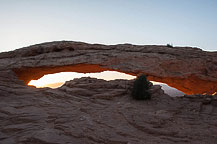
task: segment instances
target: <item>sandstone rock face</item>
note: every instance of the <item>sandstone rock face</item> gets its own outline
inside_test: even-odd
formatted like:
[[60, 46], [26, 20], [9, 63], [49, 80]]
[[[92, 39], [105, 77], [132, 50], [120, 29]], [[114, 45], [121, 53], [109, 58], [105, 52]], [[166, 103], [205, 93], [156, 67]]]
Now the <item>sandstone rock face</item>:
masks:
[[23, 80], [27, 83], [33, 79], [38, 79], [44, 75], [47, 74], [66, 71], [77, 72], [99, 72], [107, 70], [113, 70], [133, 75], [136, 75], [140, 73], [146, 74], [150, 80], [166, 83], [170, 86], [174, 87], [187, 94], [206, 93], [212, 94], [217, 91], [217, 52], [205, 52], [198, 48], [182, 47], [151, 46], [142, 46], [127, 44], [109, 45], [90, 44], [79, 42], [60, 41], [62, 42], [52, 42], [35, 45], [9, 52], [1, 53], [0, 56], [0, 70], [7, 70], [15, 72], [19, 79]]
[[82, 78], [66, 82], [62, 87], [55, 89], [30, 87], [25, 84], [32, 79], [37, 79], [46, 74], [64, 71], [85, 72], [100, 72], [106, 70], [114, 70], [123, 72], [134, 75], [141, 73], [147, 74], [150, 80], [165, 82], [187, 93], [211, 93], [216, 91], [216, 59], [217, 52], [204, 52], [199, 49], [185, 48], [170, 48], [162, 46], [136, 46], [127, 44], [123, 45], [113, 45], [109, 46], [101, 45], [93, 45], [77, 42], [50, 42], [0, 54], [0, 144], [7, 144], [103, 144], [153, 144], [162, 143], [171, 144], [176, 143], [215, 144], [217, 139], [217, 95], [213, 96], [193, 95], [173, 98], [165, 95], [160, 86], [154, 86], [149, 90], [152, 94], [152, 99], [148, 101], [137, 101], [132, 99], [130, 95], [132, 86], [134, 80], [121, 80], [107, 81], [91, 78]]
[[58, 144], [128, 144], [150, 144], [165, 143], [169, 144], [178, 143], [186, 143], [215, 144], [217, 137], [217, 96], [207, 97], [192, 96], [176, 98], [172, 98], [167, 95], [166, 96], [159, 86], [153, 86], [150, 90], [152, 94], [152, 99], [148, 101], [139, 101], [133, 100], [130, 96], [130, 92], [132, 87], [133, 81], [121, 80], [107, 81], [90, 78], [82, 78], [67, 82], [61, 87], [56, 89], [44, 88], [40, 89], [26, 86], [23, 82], [12, 76], [13, 74], [8, 71], [0, 72], [0, 100], [0, 143], [3, 144]]

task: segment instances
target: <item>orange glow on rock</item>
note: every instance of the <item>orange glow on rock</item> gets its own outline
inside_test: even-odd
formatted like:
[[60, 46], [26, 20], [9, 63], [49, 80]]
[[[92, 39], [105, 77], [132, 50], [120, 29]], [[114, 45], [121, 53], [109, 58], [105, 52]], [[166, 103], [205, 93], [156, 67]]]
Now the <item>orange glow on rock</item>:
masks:
[[105, 72], [95, 73], [89, 73], [83, 74], [85, 73], [67, 72], [63, 72], [52, 74], [45, 75], [39, 79], [37, 80], [31, 80], [28, 84], [28, 85], [37, 87], [38, 88], [48, 87], [53, 88], [57, 88], [62, 86], [65, 82], [66, 81], [72, 80], [75, 78], [87, 77], [91, 77], [100, 79], [109, 80], [122, 79], [126, 79], [128, 80], [136, 78], [135, 76], [130, 75], [123, 73], [122, 73], [115, 71], [103, 71]]

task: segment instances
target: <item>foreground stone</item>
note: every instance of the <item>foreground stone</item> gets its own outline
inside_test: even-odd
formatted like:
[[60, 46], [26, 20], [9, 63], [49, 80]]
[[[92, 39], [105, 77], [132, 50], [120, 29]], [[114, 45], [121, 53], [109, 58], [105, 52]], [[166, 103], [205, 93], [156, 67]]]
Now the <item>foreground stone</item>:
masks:
[[151, 80], [166, 83], [170, 86], [174, 87], [187, 94], [201, 94], [206, 93], [211, 94], [217, 91], [217, 52], [207, 52], [197, 48], [183, 47], [152, 46], [141, 46], [128, 44], [110, 45], [90, 44], [78, 42], [61, 41], [63, 42], [53, 42], [40, 44], [31, 46], [13, 51], [0, 54], [0, 70], [7, 70], [15, 72], [19, 79], [24, 80], [26, 84], [33, 79], [38, 79], [46, 74], [66, 71], [77, 72], [99, 72], [107, 70], [113, 70], [135, 75], [142, 73], [147, 75], [149, 80]]
[[82, 78], [67, 82], [62, 87], [55, 89], [46, 88], [38, 89], [33, 87], [29, 87], [15, 77], [7, 77], [12, 73], [8, 71], [2, 71], [0, 74], [0, 141], [1, 144], [66, 144], [103, 144], [155, 144], [160, 143], [171, 144], [176, 143], [215, 144], [217, 139], [217, 100], [215, 96], [200, 97], [188, 97], [172, 98], [167, 95], [161, 90], [160, 86], [153, 86], [150, 91], [152, 92], [152, 99], [149, 101], [139, 101], [133, 100], [130, 96], [130, 91], [132, 87], [133, 81], [121, 80], [107, 81], [91, 78]]

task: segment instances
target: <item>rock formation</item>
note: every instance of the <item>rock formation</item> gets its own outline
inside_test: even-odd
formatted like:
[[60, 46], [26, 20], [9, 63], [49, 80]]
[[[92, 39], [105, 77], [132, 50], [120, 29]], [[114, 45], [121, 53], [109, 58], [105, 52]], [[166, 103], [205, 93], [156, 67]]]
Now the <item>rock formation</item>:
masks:
[[167, 95], [166, 96], [159, 86], [153, 86], [151, 89], [152, 95], [152, 99], [148, 101], [137, 101], [132, 99], [130, 95], [130, 90], [134, 81], [123, 80], [105, 81], [92, 78], [86, 78], [76, 79], [65, 83], [62, 87], [55, 89], [46, 88], [38, 89], [33, 87], [29, 87], [14, 77], [7, 77], [9, 72], [1, 72], [0, 75], [1, 82], [0, 87], [0, 143], [3, 144], [52, 144], [65, 144], [69, 143], [76, 144], [131, 144], [150, 144], [165, 143], [169, 144], [178, 143], [189, 143], [212, 144], [216, 143], [217, 135], [217, 96], [207, 97], [193, 96], [176, 98], [172, 98]]
[[54, 42], [35, 45], [9, 52], [1, 53], [0, 56], [0, 70], [7, 70], [14, 71], [17, 75], [19, 79], [24, 80], [26, 84], [33, 79], [38, 79], [44, 75], [47, 74], [66, 71], [77, 72], [99, 72], [107, 70], [113, 70], [133, 75], [143, 73], [147, 75], [149, 80], [151, 80], [166, 83], [170, 86], [174, 87], [187, 94], [206, 93], [212, 94], [217, 91], [217, 52], [205, 52], [198, 48], [182, 47], [152, 46], [141, 46], [128, 44], [110, 45], [90, 44], [79, 42], [74, 42], [62, 41], [60, 42]]
[[132, 86], [134, 80], [121, 80], [107, 81], [91, 78], [82, 78], [66, 82], [62, 87], [55, 89], [30, 87], [25, 84], [32, 79], [37, 79], [45, 74], [63, 71], [84, 72], [98, 72], [106, 70], [114, 70], [123, 72], [134, 75], [141, 73], [147, 74], [150, 80], [165, 82], [187, 93], [211, 93], [216, 91], [217, 65], [216, 52], [205, 52], [199, 49], [193, 48], [171, 48], [163, 46], [136, 46], [127, 44], [106, 46], [104, 45], [93, 45], [77, 42], [53, 42], [28, 47], [10, 52], [0, 53], [0, 144], [63, 144], [70, 143], [81, 144], [85, 143], [90, 144], [150, 144], [165, 143], [169, 144], [178, 143], [186, 143], [215, 144], [217, 139], [217, 95], [213, 96], [209, 95], [188, 95], [174, 98], [170, 97], [163, 92], [160, 86], [154, 86], [149, 90], [152, 94], [152, 99], [147, 101], [137, 101], [132, 99], [130, 95]]

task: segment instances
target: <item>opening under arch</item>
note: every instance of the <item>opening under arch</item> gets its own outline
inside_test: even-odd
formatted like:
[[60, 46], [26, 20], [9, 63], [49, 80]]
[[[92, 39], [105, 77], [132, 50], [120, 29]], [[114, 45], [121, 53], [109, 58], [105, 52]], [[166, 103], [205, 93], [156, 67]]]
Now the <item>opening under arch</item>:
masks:
[[67, 81], [72, 80], [76, 78], [86, 77], [90, 77], [94, 78], [103, 79], [108, 81], [111, 80], [120, 79], [124, 79], [129, 80], [134, 79], [137, 77], [128, 74], [122, 73], [115, 71], [102, 71], [104, 72], [94, 73], [87, 73], [69, 72], [62, 72], [51, 74], [44, 75], [44, 76], [37, 80], [31, 80], [28, 84], [28, 85], [32, 85], [37, 87], [38, 88], [48, 87], [52, 88], [56, 88], [60, 87]]
[[[37, 80], [31, 80], [28, 84], [28, 85], [37, 87], [38, 88], [42, 88], [46, 87], [55, 88], [61, 87], [66, 81], [72, 80], [76, 78], [86, 77], [90, 77], [94, 78], [103, 79], [108, 81], [111, 80], [120, 79], [124, 79], [129, 80], [134, 79], [137, 77], [131, 75], [115, 71], [102, 71], [104, 72], [94, 73], [86, 73], [68, 72], [62, 72], [51, 74], [44, 75], [44, 76]], [[154, 84], [161, 85], [165, 93], [171, 96], [179, 96], [184, 95], [184, 93], [176, 89], [171, 87], [166, 84], [152, 81], [150, 81]]]
[[167, 78], [158, 77], [151, 74], [138, 71], [134, 70], [133, 71], [129, 70], [126, 68], [122, 68], [118, 69], [118, 68], [113, 66], [109, 67], [104, 66], [97, 64], [75, 64], [71, 65], [65, 65], [55, 66], [49, 65], [51, 66], [35, 67], [20, 67], [12, 70], [17, 74], [18, 79], [22, 80], [27, 84], [32, 80], [37, 80], [44, 76], [45, 75], [49, 74], [53, 74], [63, 72], [69, 72], [88, 73], [100, 73], [104, 71], [114, 71], [119, 72], [133, 76], [135, 76], [141, 73], [143, 73], [148, 76], [148, 79], [152, 81], [162, 82], [168, 84], [168, 85], [173, 87], [186, 93], [185, 89], [182, 89], [182, 87], [179, 87], [180, 83], [184, 80], [175, 79]]

